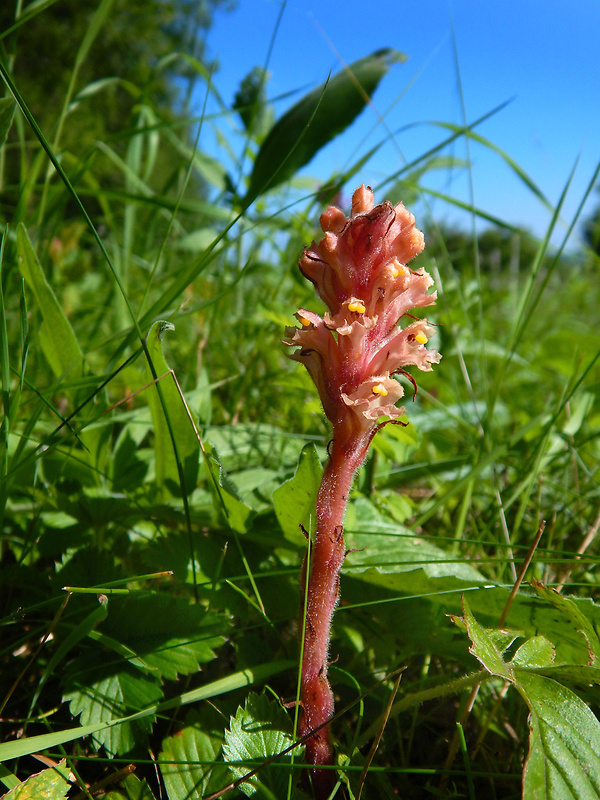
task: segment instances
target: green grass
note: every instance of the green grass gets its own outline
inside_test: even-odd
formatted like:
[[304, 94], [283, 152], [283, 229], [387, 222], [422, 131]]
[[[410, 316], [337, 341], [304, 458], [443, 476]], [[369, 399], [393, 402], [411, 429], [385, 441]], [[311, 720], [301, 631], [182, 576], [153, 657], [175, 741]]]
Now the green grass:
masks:
[[[292, 140], [284, 117], [264, 140], [226, 107], [221, 121], [238, 127], [246, 153], [235, 193], [222, 165], [202, 152], [196, 128], [166, 121], [148, 99], [136, 106], [121, 135], [87, 150], [62, 150], [60, 132], [69, 122], [69, 96], [53, 131], [39, 131], [5, 64], [1, 69], [18, 106], [1, 163], [18, 163], [18, 182], [3, 183], [0, 318], [3, 421], [0, 438], [2, 537], [1, 584], [2, 780], [7, 790], [64, 758], [77, 786], [70, 789], [59, 769], [40, 774], [30, 797], [48, 780], [52, 797], [73, 796], [109, 777], [95, 798], [204, 798], [257, 769], [252, 780], [261, 797], [306, 797], [294, 727], [297, 685], [298, 575], [306, 544], [298, 523], [307, 525], [329, 434], [310, 381], [285, 355], [279, 342], [297, 307], [318, 308], [311, 289], [295, 267], [300, 250], [318, 234], [314, 222], [326, 203], [315, 182], [297, 176], [304, 159], [337, 133], [329, 109], [349, 87], [334, 82], [295, 105], [291, 120], [302, 140]], [[491, 262], [470, 236], [466, 255], [427, 215], [422, 178], [442, 164], [449, 141], [476, 135], [468, 123], [440, 130], [440, 146], [375, 190], [377, 200], [406, 198], [432, 244], [419, 259], [436, 278], [439, 368], [424, 377], [406, 429], [389, 426], [376, 437], [369, 461], [358, 477], [345, 523], [350, 552], [343, 571], [341, 603], [334, 621], [331, 676], [339, 712], [333, 725], [340, 770], [339, 797], [594, 797], [600, 772], [597, 708], [600, 658], [597, 551], [600, 462], [598, 264], [592, 253], [555, 250], [548, 245], [562, 214], [562, 197], [556, 201], [546, 237], [534, 246], [511, 227]], [[543, 519], [545, 530], [507, 617], [508, 634], [496, 630], [518, 572]], [[349, 189], [362, 181], [364, 152], [346, 172], [320, 184]], [[390, 66], [379, 57], [360, 66], [371, 91]], [[0, 109], [0, 125], [8, 128], [13, 106], [7, 99]], [[535, 184], [506, 156], [498, 155], [538, 194]], [[350, 95], [347, 121], [358, 106]]]

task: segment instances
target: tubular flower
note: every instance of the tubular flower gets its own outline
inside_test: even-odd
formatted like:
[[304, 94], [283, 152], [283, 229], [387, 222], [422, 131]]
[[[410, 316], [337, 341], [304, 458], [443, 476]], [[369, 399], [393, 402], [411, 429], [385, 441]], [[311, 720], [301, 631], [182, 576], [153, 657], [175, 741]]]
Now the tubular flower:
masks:
[[316, 529], [309, 556], [305, 560], [299, 581], [302, 589], [300, 630], [305, 633], [302, 651], [300, 736], [306, 737], [306, 759], [311, 768], [313, 792], [317, 800], [328, 797], [332, 789], [334, 772], [318, 768], [335, 763], [327, 726], [334, 709], [333, 694], [328, 679], [330, 625], [338, 601], [339, 574], [346, 554], [343, 533], [343, 520], [347, 499], [355, 473], [363, 462], [372, 438], [384, 423], [397, 421], [405, 409], [396, 405], [405, 392], [393, 375], [403, 373], [416, 385], [404, 368], [410, 365], [427, 372], [441, 359], [437, 352], [425, 347], [436, 329], [425, 320], [413, 318], [403, 327], [397, 323], [414, 308], [434, 304], [437, 295], [428, 293], [432, 280], [423, 268], [413, 272], [406, 264], [424, 249], [423, 234], [415, 228], [414, 217], [402, 206], [385, 202], [375, 206], [372, 190], [362, 185], [353, 195], [351, 215], [348, 219], [339, 208], [331, 207], [320, 216], [324, 237], [304, 251], [299, 262], [300, 270], [313, 284], [329, 310], [322, 316], [302, 308], [295, 314], [300, 327], [287, 327], [285, 344], [293, 349], [289, 357], [305, 365], [319, 393], [323, 408], [333, 427], [333, 436], [316, 503]]

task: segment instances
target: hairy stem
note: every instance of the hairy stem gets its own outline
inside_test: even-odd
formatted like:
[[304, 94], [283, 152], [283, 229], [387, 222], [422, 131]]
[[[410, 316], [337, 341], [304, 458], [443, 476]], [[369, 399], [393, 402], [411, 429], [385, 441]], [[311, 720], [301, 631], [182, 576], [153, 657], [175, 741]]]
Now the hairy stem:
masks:
[[[316, 510], [317, 528], [312, 545], [308, 579], [306, 575], [307, 561], [303, 565], [301, 576], [301, 591], [307, 595], [302, 597], [301, 614], [305, 611], [304, 629], [305, 635], [301, 673], [301, 701], [302, 709], [299, 732], [303, 737], [331, 718], [334, 710], [333, 694], [327, 678], [331, 624], [339, 593], [339, 574], [346, 553], [342, 525], [348, 496], [354, 475], [366, 455], [369, 437], [358, 435], [341, 444], [334, 439], [317, 498]], [[306, 761], [314, 767], [335, 763], [327, 724], [306, 741]], [[327, 797], [333, 785], [334, 771], [314, 769], [312, 773], [313, 787], [318, 800]]]

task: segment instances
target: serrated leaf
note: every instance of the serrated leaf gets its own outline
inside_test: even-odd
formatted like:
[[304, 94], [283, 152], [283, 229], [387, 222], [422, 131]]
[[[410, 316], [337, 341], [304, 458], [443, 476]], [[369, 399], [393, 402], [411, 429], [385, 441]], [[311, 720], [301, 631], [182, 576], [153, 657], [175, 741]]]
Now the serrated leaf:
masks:
[[574, 600], [559, 593], [555, 590], [544, 586], [536, 581], [534, 587], [538, 595], [546, 600], [563, 613], [563, 617], [583, 636], [587, 643], [589, 655], [588, 663], [593, 665], [600, 657], [600, 639], [592, 622], [583, 611], [582, 606], [577, 604]]
[[245, 687], [255, 682], [261, 682], [278, 673], [294, 668], [294, 662], [278, 660], [247, 668], [157, 704], [153, 704], [128, 717], [112, 719], [106, 722], [98, 722], [82, 727], [72, 728], [0, 743], [0, 763], [7, 760], [17, 758], [77, 740], [112, 726], [117, 726], [155, 716], [156, 712], [162, 712], [195, 703]]
[[[231, 772], [236, 780], [248, 773], [256, 762], [262, 763], [281, 752], [293, 744], [291, 725], [289, 717], [279, 704], [263, 695], [252, 693], [248, 696], [244, 709], [240, 708], [234, 717], [230, 718], [230, 727], [225, 733], [225, 742], [223, 746], [224, 760], [229, 763], [238, 761], [249, 762], [248, 765], [230, 766]], [[289, 774], [283, 767], [265, 766], [258, 774], [241, 784], [239, 788], [246, 796], [251, 797], [258, 791], [264, 796], [265, 792], [276, 798], [285, 797]], [[290, 763], [291, 752], [278, 759], [278, 764]], [[297, 757], [301, 752], [301, 748], [297, 748], [294, 752]]]
[[215, 788], [228, 782], [227, 777], [228, 772], [222, 763], [217, 764], [223, 739], [222, 719], [215, 710], [205, 706], [200, 713], [192, 713], [187, 716], [185, 726], [177, 735], [164, 739], [158, 761], [169, 800], [199, 800], [208, 792], [211, 785]]
[[578, 696], [562, 685], [548, 678], [515, 668], [516, 686], [530, 708], [530, 725], [529, 751], [523, 775], [523, 800], [596, 800], [600, 795], [600, 724], [592, 712]]
[[[186, 494], [191, 493], [196, 486], [199, 464], [199, 444], [182, 398], [171, 375], [164, 375], [170, 371], [163, 354], [162, 335], [175, 328], [170, 322], [158, 321], [151, 326], [147, 339], [148, 352], [153, 364], [157, 379], [163, 377], [157, 384], [149, 388], [148, 396], [154, 428], [155, 470], [157, 484], [176, 496], [180, 494], [182, 488], [174, 447], [176, 447], [182, 470]], [[148, 366], [146, 370], [149, 381], [155, 380]]]
[[316, 525], [315, 514], [316, 497], [321, 483], [323, 472], [315, 445], [311, 443], [304, 446], [300, 454], [296, 471], [293, 477], [281, 485], [273, 494], [273, 501], [275, 513], [286, 538], [301, 545], [305, 545], [306, 541], [300, 528], [301, 524], [310, 536], [314, 533]]
[[[157, 679], [142, 673], [119, 657], [99, 664], [97, 655], [86, 654], [77, 658], [70, 666], [64, 681], [65, 689], [62, 700], [69, 703], [71, 715], [78, 716], [81, 726], [105, 722], [134, 713], [149, 705], [157, 702], [163, 697], [162, 689]], [[136, 746], [143, 746], [152, 727], [156, 714], [150, 714], [140, 719], [102, 729], [94, 735], [96, 743], [103, 746], [112, 755], [128, 753]]]
[[3, 796], [3, 800], [63, 800], [70, 788], [70, 784], [68, 780], [69, 770], [66, 764], [66, 759], [62, 759], [55, 767], [46, 769], [31, 776]]
[[229, 480], [218, 459], [216, 451], [208, 442], [204, 446], [205, 461], [217, 516], [224, 521], [227, 526], [239, 533], [243, 533], [247, 531], [254, 515], [253, 511], [243, 500], [233, 482]]
[[500, 676], [507, 680], [512, 680], [512, 674], [511, 667], [505, 663], [502, 657], [502, 652], [488, 631], [478, 623], [472, 613], [464, 595], [462, 599], [463, 609], [463, 619], [472, 643], [469, 650], [491, 674]]
[[163, 594], [157, 594], [144, 597], [116, 597], [111, 600], [108, 619], [101, 630], [123, 643], [148, 665], [157, 670], [163, 678], [174, 680], [180, 675], [187, 675], [198, 671], [200, 664], [210, 661], [215, 657], [214, 650], [223, 644], [225, 638], [217, 632], [228, 626], [225, 618], [207, 614], [202, 607], [191, 604], [185, 600]]
[[17, 251], [20, 271], [28, 286], [34, 294], [43, 319], [39, 332], [40, 343], [45, 356], [55, 376], [60, 377], [67, 373], [72, 377], [81, 375], [83, 367], [83, 356], [74, 332], [65, 314], [43, 272], [24, 225], [20, 223], [17, 229]]
[[404, 61], [407, 57], [392, 49], [382, 49], [354, 62], [305, 96], [281, 117], [269, 132], [258, 153], [251, 176], [247, 194], [242, 205], [247, 206], [259, 195], [290, 178], [326, 144], [351, 124], [368, 102], [378, 85], [393, 63]]

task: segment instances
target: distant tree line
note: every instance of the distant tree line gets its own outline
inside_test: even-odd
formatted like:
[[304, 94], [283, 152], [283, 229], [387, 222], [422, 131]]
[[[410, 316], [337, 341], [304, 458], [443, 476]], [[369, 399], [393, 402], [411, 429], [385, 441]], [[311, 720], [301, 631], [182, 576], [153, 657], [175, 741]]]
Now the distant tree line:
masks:
[[[122, 156], [131, 137], [120, 134], [136, 124], [136, 112], [143, 105], [150, 106], [160, 122], [167, 124], [194, 116], [190, 104], [198, 72], [194, 62], [210, 71], [216, 68], [207, 54], [206, 41], [216, 10], [233, 10], [236, 0], [113, 0], [85, 58], [75, 71], [75, 62], [79, 48], [91, 30], [101, 1], [59, 0], [28, 18], [28, 5], [17, 0], [2, 0], [0, 6], [0, 57], [46, 138], [53, 143], [66, 98], [71, 97], [69, 111], [61, 130], [58, 153], [74, 153], [79, 164], [93, 165], [94, 176], [105, 186], [120, 182], [121, 177], [106, 158], [98, 161], [97, 142], [109, 142], [112, 149]], [[27, 127], [21, 135], [13, 124], [3, 157], [1, 206], [9, 220], [24, 177], [19, 171], [38, 147]], [[20, 157], [10, 158], [24, 142], [29, 143], [24, 160]], [[178, 130], [183, 138], [186, 134], [184, 126]]]
[[438, 258], [448, 258], [456, 270], [472, 270], [475, 257], [475, 244], [481, 271], [490, 272], [498, 272], [511, 268], [518, 270], [520, 264], [531, 264], [540, 243], [526, 230], [513, 230], [495, 227], [484, 230], [474, 239], [471, 232], [442, 223], [431, 227], [426, 236], [428, 256]]
[[[113, 0], [107, 19], [79, 71], [77, 91], [102, 78], [118, 78], [122, 82], [109, 91], [94, 95], [91, 109], [86, 108], [85, 121], [80, 122], [87, 134], [99, 136], [120, 129], [126, 112], [136, 100], [122, 87], [129, 83], [143, 93], [151, 93], [154, 104], [171, 113], [181, 109], [188, 82], [193, 79], [193, 73], [183, 60], [173, 59], [166, 69], [157, 70], [161, 60], [176, 53], [188, 54], [208, 66], [206, 39], [216, 9], [233, 9], [234, 0]], [[24, 98], [43, 130], [50, 133], [62, 105], [73, 70], [76, 53], [88, 30], [100, 2], [82, 2], [78, 0], [57, 0], [0, 41], [0, 55], [11, 71]], [[20, 6], [20, 18], [27, 15], [27, 7], [15, 0], [4, 0], [0, 5], [0, 31], [6, 31], [15, 24], [15, 12]]]

